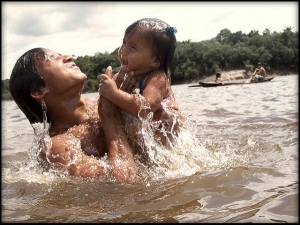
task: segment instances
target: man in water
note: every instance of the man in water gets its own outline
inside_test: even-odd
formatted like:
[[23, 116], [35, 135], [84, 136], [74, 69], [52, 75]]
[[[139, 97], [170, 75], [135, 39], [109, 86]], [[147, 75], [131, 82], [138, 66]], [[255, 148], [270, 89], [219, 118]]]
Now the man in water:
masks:
[[263, 68], [261, 63], [259, 62], [257, 65], [257, 67], [252, 75], [252, 80], [257, 81], [264, 80], [267, 75], [266, 76], [266, 72], [264, 68]]

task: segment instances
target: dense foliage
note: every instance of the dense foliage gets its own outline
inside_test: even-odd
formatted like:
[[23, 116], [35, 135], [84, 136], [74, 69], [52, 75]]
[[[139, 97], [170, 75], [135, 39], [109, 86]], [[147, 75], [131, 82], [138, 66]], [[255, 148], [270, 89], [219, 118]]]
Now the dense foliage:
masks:
[[[218, 72], [236, 69], [244, 69], [247, 71], [254, 71], [254, 68], [258, 62], [262, 63], [268, 74], [278, 73], [285, 74], [290, 72], [298, 74], [299, 56], [299, 52], [298, 32], [293, 32], [291, 27], [285, 27], [282, 32], [275, 32], [271, 33], [269, 29], [265, 29], [261, 34], [256, 30], [252, 30], [248, 35], [240, 31], [233, 33], [228, 29], [224, 29], [219, 32], [216, 37], [209, 40], [198, 42], [192, 42], [189, 40], [177, 43], [173, 64], [172, 75], [172, 84], [177, 84], [187, 82], [191, 80], [199, 80]], [[87, 76], [88, 79], [85, 85], [83, 92], [97, 92], [99, 85], [99, 74], [104, 73], [107, 66], [111, 65], [115, 74], [118, 70], [120, 65], [117, 54], [118, 47], [111, 53], [97, 53], [93, 56], [80, 56], [73, 60]], [[8, 89], [8, 85], [9, 79], [2, 81], [2, 100], [11, 99]]]

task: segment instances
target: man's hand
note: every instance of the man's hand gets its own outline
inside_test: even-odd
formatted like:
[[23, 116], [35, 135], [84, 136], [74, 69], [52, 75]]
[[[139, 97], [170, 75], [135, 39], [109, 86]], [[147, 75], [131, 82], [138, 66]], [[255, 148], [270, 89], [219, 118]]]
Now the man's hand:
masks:
[[118, 89], [118, 88], [115, 82], [112, 78], [112, 70], [111, 66], [108, 66], [106, 70], [105, 74], [101, 74], [100, 77], [101, 78], [99, 88], [99, 94], [104, 96], [104, 97], [108, 98], [108, 97], [113, 91]]
[[99, 94], [109, 99], [109, 95], [113, 93], [112, 92], [118, 90], [116, 89], [120, 89], [126, 92], [130, 93], [132, 88], [134, 84], [134, 73], [132, 72], [127, 72], [127, 68], [126, 66], [122, 66], [119, 72], [115, 75], [113, 79], [112, 78], [112, 70], [111, 66], [108, 66], [106, 70], [105, 74], [101, 74], [100, 77], [101, 78], [99, 88]]

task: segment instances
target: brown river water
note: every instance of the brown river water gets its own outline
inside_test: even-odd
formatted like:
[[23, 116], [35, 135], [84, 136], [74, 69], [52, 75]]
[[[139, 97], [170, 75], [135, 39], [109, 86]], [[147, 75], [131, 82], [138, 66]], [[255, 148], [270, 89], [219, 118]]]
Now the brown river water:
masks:
[[[30, 165], [29, 150], [34, 140], [32, 127], [13, 101], [2, 101], [2, 222], [19, 222], [34, 223], [38, 222], [89, 223], [131, 223], [161, 222], [180, 223], [293, 223], [299, 221], [298, 195], [299, 173], [299, 129], [298, 125], [299, 113], [299, 94], [298, 89], [299, 75], [276, 76], [272, 81], [255, 84], [246, 84], [205, 88], [201, 87], [191, 87], [187, 84], [172, 86], [178, 104], [187, 119], [186, 126], [179, 135], [177, 143], [171, 151], [165, 151], [157, 145], [151, 153], [153, 165], [145, 169], [139, 164], [144, 180], [135, 184], [107, 182], [97, 180], [58, 176], [52, 173], [41, 173]], [[98, 93], [93, 93], [86, 96], [97, 96]]]

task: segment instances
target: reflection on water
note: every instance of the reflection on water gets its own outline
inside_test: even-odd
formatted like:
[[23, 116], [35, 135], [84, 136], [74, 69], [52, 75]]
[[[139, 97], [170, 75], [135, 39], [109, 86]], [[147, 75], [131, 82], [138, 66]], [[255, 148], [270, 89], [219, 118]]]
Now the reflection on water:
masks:
[[187, 125], [180, 135], [174, 148], [168, 151], [158, 146], [151, 152], [154, 163], [143, 168], [140, 163], [140, 171], [144, 178], [141, 183], [133, 184], [106, 182], [95, 180], [70, 177], [60, 177], [50, 173], [40, 174], [28, 165], [28, 152], [33, 140], [33, 131], [27, 119], [12, 101], [2, 102], [2, 222], [175, 222], [179, 223], [190, 222], [298, 222], [298, 75], [277, 77], [269, 82], [258, 84], [239, 85], [207, 88], [184, 85], [173, 86], [177, 102], [188, 119]]

